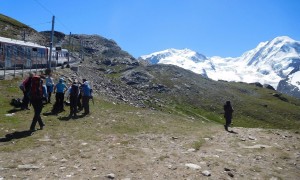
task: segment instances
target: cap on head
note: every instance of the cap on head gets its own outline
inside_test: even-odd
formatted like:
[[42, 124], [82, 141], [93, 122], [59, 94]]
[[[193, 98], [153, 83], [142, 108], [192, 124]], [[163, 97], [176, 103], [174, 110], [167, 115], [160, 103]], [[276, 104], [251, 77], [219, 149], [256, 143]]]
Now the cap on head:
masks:
[[60, 78], [59, 81], [59, 82], [63, 82], [64, 80], [64, 78]]

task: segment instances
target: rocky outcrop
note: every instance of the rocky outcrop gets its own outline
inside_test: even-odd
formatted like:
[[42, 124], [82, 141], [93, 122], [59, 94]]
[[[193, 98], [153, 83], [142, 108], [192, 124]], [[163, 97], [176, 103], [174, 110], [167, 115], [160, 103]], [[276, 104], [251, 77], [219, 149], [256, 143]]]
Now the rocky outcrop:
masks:
[[276, 91], [274, 90], [276, 89], [272, 86], [268, 84], [264, 84], [263, 87], [268, 89]]
[[277, 88], [277, 91], [287, 94], [288, 94], [295, 97], [300, 98], [300, 89], [297, 87], [289, 83], [288, 83], [287, 79], [284, 79], [280, 81]]

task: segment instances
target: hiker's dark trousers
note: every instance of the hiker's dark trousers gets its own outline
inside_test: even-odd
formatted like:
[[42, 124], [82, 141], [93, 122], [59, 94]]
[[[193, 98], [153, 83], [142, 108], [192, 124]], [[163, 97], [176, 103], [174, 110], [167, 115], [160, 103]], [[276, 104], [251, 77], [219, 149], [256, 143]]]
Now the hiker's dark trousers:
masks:
[[47, 102], [50, 103], [51, 101], [52, 89], [54, 88], [51, 86], [47, 86], [47, 94], [48, 92]]
[[23, 91], [22, 107], [23, 109], [28, 108], [28, 105], [30, 100], [29, 99], [28, 92]]
[[89, 104], [90, 96], [82, 96], [82, 103], [84, 110], [84, 114], [89, 114], [90, 112], [89, 108]]
[[34, 110], [34, 115], [30, 128], [30, 130], [34, 130], [37, 122], [38, 122], [41, 128], [45, 125], [44, 124], [42, 120], [40, 115], [42, 111], [43, 106], [42, 101], [42, 99], [37, 99], [35, 100], [31, 100], [32, 105]]
[[232, 121], [232, 117], [230, 116], [225, 116], [226, 121], [226, 125], [225, 123], [226, 127], [229, 127]]
[[58, 111], [62, 111], [64, 107], [64, 103], [63, 105], [64, 101], [64, 93], [61, 93], [57, 92], [56, 95], [56, 101], [57, 109]]
[[82, 94], [80, 93], [78, 97], [77, 104], [78, 110], [81, 111], [83, 109], [82, 104]]
[[70, 96], [70, 115], [76, 115], [77, 111], [77, 105], [78, 97], [77, 96], [73, 97], [75, 96]]

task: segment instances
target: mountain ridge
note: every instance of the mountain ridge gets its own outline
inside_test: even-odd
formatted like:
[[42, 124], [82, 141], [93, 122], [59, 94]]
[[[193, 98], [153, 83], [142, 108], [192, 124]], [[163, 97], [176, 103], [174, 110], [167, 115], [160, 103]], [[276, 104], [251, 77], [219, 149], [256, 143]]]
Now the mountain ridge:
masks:
[[[224, 58], [217, 56], [208, 57], [201, 62], [199, 61], [193, 61], [193, 58], [186, 55], [182, 55], [182, 50], [171, 49], [172, 51], [172, 56], [163, 53], [171, 51], [169, 49], [145, 55], [140, 58], [147, 61], [151, 64], [155, 64], [159, 63], [166, 64], [172, 64], [192, 71], [214, 80], [221, 80], [251, 83], [259, 82], [263, 84], [271, 84], [276, 90], [280, 81], [287, 78], [292, 74], [298, 71], [300, 63], [300, 43], [287, 36], [279, 36], [270, 41], [260, 42], [257, 47], [244, 53], [239, 57], [234, 58], [230, 57]], [[197, 52], [188, 49], [188, 54], [197, 54]], [[290, 84], [299, 88], [298, 84]], [[286, 89], [284, 92], [288, 92]], [[185, 62], [182, 60], [185, 59]]]

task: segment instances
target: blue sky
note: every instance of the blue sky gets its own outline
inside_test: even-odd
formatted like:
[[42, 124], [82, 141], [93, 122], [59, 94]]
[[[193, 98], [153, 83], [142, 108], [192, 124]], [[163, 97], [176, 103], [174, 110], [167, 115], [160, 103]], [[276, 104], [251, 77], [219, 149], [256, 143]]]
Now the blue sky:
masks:
[[285, 35], [299, 41], [300, 39], [300, 0], [84, 0], [74, 0], [70, 1], [62, 0], [0, 0], [0, 13], [13, 18], [39, 31], [50, 30], [52, 16], [55, 15], [55, 30], [69, 34], [97, 34], [106, 38], [115, 40], [121, 48], [136, 57], [171, 48], [181, 49], [188, 48], [203, 54], [207, 56], [236, 57], [247, 51], [256, 47], [260, 42], [271, 40], [276, 37]]

